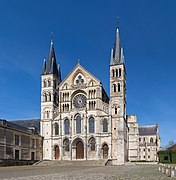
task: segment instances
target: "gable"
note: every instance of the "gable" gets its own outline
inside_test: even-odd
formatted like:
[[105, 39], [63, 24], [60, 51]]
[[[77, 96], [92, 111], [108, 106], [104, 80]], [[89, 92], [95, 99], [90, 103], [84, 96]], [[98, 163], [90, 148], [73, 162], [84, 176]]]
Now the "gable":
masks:
[[91, 87], [92, 86], [100, 85], [101, 83], [99, 79], [98, 79], [88, 71], [84, 68], [78, 63], [73, 69], [65, 78], [60, 84], [59, 87], [60, 90], [70, 89], [74, 87], [75, 86], [79, 85]]

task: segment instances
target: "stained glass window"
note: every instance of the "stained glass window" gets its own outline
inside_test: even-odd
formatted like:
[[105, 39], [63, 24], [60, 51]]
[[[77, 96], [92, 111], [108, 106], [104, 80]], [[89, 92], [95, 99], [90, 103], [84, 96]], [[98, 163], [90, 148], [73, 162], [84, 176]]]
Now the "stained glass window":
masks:
[[65, 134], [69, 134], [70, 132], [69, 131], [70, 123], [69, 119], [66, 119], [64, 122], [64, 126]]
[[58, 123], [55, 123], [55, 135], [58, 135], [59, 133], [59, 128]]
[[77, 134], [81, 133], [81, 118], [79, 114], [76, 118], [76, 132]]
[[89, 119], [89, 133], [94, 133], [94, 128], [95, 130], [94, 125], [94, 119], [95, 118], [91, 117]]
[[103, 132], [108, 132], [108, 124], [107, 119], [104, 119], [103, 122]]

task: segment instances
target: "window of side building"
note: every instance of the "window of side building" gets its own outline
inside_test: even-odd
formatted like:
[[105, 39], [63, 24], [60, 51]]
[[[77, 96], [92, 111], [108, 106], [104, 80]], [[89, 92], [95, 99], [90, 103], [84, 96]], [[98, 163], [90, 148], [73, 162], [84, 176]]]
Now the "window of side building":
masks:
[[34, 148], [35, 148], [35, 139], [31, 139], [31, 147]]
[[19, 135], [15, 135], [15, 145], [19, 145], [20, 144]]

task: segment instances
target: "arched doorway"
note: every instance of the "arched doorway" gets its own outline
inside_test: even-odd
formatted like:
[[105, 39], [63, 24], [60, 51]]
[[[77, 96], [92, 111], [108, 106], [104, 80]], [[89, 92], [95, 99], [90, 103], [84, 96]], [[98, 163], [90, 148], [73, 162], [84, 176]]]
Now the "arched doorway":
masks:
[[108, 159], [108, 151], [109, 149], [107, 144], [104, 144], [102, 150], [103, 148], [103, 159]]
[[60, 155], [59, 146], [57, 144], [54, 149], [55, 153], [55, 159], [59, 159]]
[[84, 159], [84, 146], [82, 142], [83, 141], [78, 141], [76, 145], [76, 159]]

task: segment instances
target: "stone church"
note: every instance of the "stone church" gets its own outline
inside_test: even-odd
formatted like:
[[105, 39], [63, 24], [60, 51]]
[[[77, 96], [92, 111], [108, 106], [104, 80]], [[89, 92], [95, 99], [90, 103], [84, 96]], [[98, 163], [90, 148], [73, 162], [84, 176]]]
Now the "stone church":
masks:
[[[140, 160], [139, 148], [139, 130], [136, 118], [126, 115], [126, 71], [123, 50], [120, 40], [119, 28], [116, 29], [116, 37], [114, 47], [111, 52], [109, 71], [109, 81], [110, 95], [108, 96], [100, 80], [81, 65], [79, 59], [77, 64], [67, 76], [62, 80], [60, 66], [57, 65], [53, 39], [51, 42], [48, 61], [44, 60], [43, 71], [41, 77], [42, 86], [41, 91], [41, 134], [44, 138], [43, 143], [43, 159], [54, 160], [54, 159], [61, 160], [96, 160], [107, 159], [111, 160], [113, 165], [119, 165], [124, 163], [129, 160]], [[155, 142], [155, 157], [158, 146]], [[157, 130], [155, 137], [159, 138]]]

